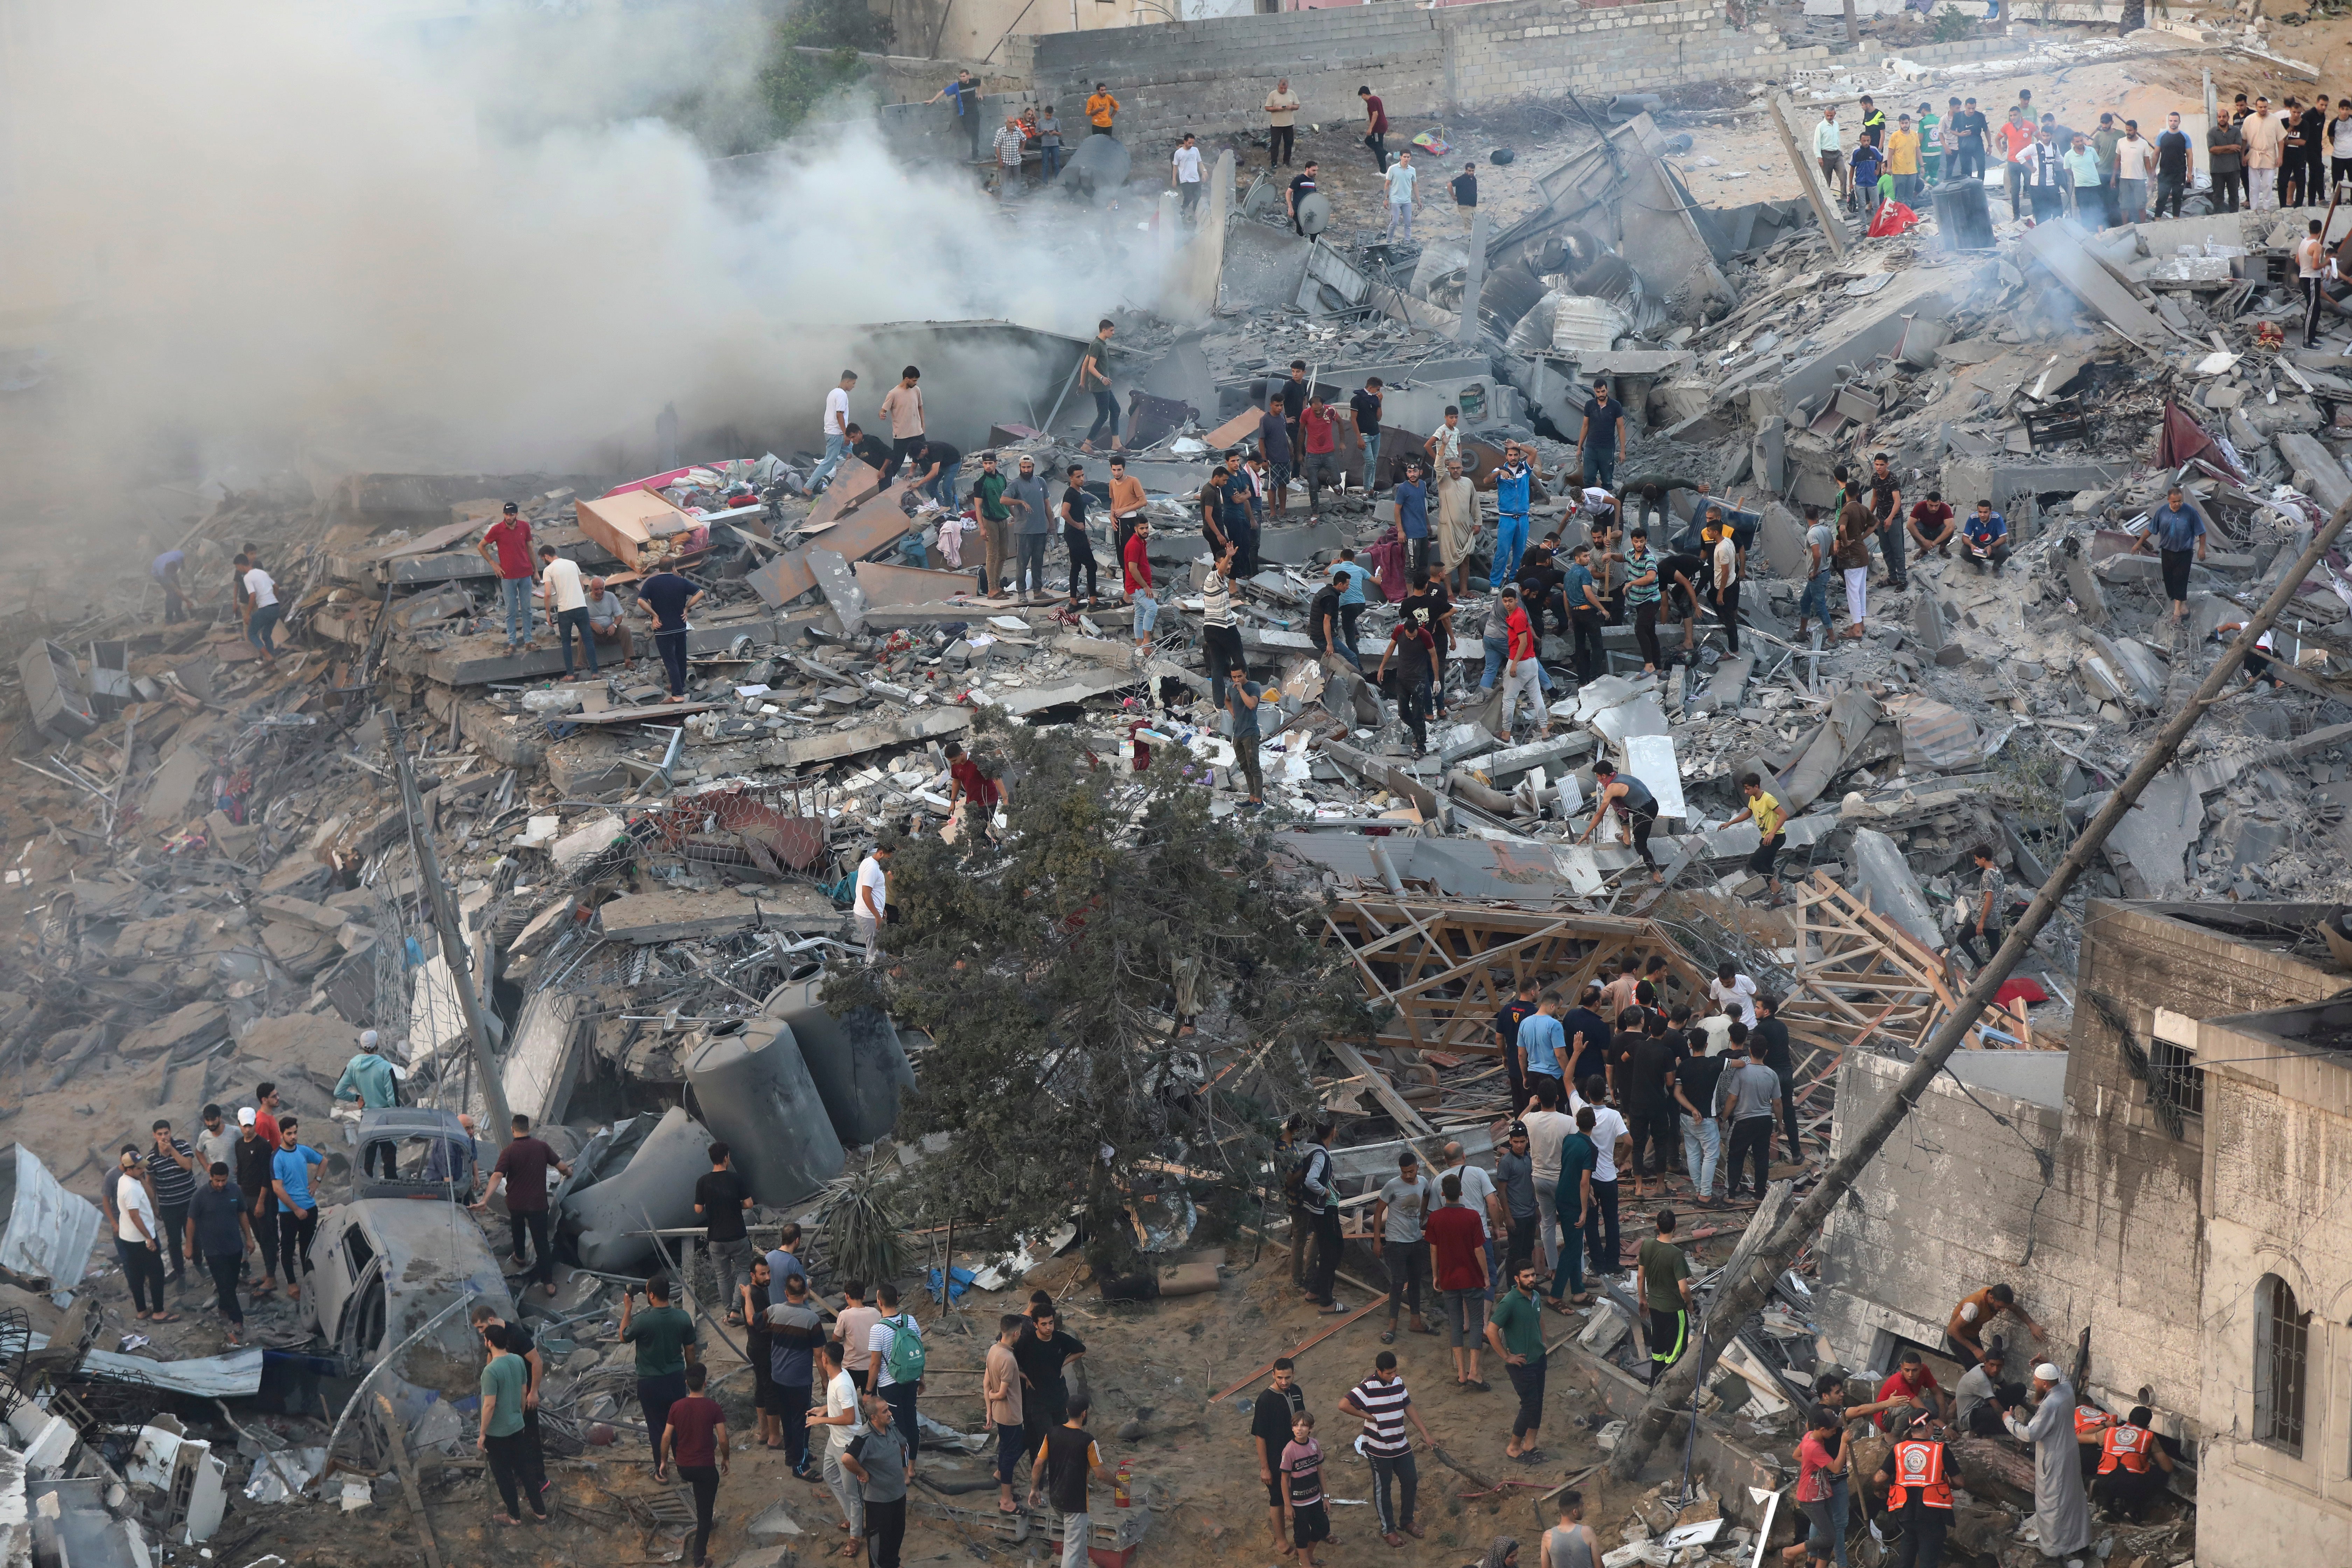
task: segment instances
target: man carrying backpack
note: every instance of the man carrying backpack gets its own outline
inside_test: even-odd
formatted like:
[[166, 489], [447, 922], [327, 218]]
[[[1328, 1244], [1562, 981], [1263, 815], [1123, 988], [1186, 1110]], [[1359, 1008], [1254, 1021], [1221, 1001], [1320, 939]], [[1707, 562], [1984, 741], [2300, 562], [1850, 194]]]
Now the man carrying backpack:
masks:
[[910, 1312], [901, 1310], [896, 1287], [886, 1282], [877, 1288], [877, 1301], [883, 1315], [870, 1331], [866, 1390], [890, 1405], [895, 1422], [908, 1436], [911, 1455], [917, 1431], [917, 1405], [925, 1363], [925, 1348], [919, 1324]]
[[[1328, 1121], [1317, 1123], [1296, 1177], [1299, 1195], [1310, 1217], [1316, 1244], [1314, 1259], [1304, 1286], [1306, 1297], [1325, 1315], [1338, 1314], [1347, 1310], [1333, 1295], [1337, 1271], [1342, 1247], [1338, 1195], [1333, 1184], [1334, 1173], [1328, 1144], [1337, 1124]], [[1294, 1234], [1293, 1247], [1304, 1245], [1305, 1237]]]

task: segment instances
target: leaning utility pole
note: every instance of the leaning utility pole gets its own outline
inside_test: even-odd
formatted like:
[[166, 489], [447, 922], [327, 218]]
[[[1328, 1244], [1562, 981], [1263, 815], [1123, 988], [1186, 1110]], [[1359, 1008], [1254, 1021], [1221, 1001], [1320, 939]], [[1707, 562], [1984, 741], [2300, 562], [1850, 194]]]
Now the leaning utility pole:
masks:
[[[2155, 777], [2171, 762], [2181, 742], [2223, 690], [2256, 642], [2273, 623], [2352, 518], [2352, 499], [2347, 499], [2321, 528], [2187, 703], [2169, 719], [2037, 893], [2029, 909], [1875, 1114], [1857, 1132], [1850, 1147], [1829, 1166], [1816, 1188], [1751, 1255], [1741, 1276], [1725, 1280], [1707, 1316], [1702, 1344], [1724, 1344], [1766, 1299], [1780, 1274], [1807, 1242], [1817, 1237], [1833, 1206], [1920, 1100], [2094, 855]], [[1697, 1354], [1686, 1354], [1660, 1378], [1611, 1463], [1620, 1479], [1632, 1479], [1692, 1396], [1700, 1370]]]
[[403, 805], [421, 881], [429, 899], [442, 950], [467, 1024], [493, 1142], [503, 1142], [510, 1133], [510, 1113], [493, 1052], [490, 1031], [472, 972], [471, 956], [425, 818], [403, 730], [392, 710], [379, 710], [392, 744]]

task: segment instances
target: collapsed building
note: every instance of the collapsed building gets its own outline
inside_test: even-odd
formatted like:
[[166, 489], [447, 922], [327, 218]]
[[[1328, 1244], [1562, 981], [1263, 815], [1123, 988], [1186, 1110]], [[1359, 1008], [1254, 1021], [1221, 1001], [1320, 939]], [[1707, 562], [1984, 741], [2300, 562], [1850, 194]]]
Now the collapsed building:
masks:
[[[2285, 215], [2210, 215], [2100, 233], [1988, 223], [1868, 238], [1796, 169], [1808, 195], [1717, 210], [1694, 199], [1669, 107], [1601, 104], [1537, 173], [1534, 211], [1395, 247], [1328, 215], [1294, 231], [1277, 188], [1222, 163], [1202, 223], [1184, 235], [1166, 196], [1155, 213], [1168, 289], [1160, 312], [1120, 317], [1121, 432], [1150, 497], [1154, 565], [1178, 586], [1149, 655], [1118, 605], [1064, 614], [979, 584], [978, 545], [899, 474], [855, 462], [811, 496], [814, 453], [759, 443], [662, 452], [658, 471], [536, 475], [324, 472], [227, 497], [180, 538], [200, 583], [257, 544], [279, 582], [295, 637], [263, 665], [217, 600], [206, 619], [154, 627], [154, 592], [134, 574], [79, 620], [45, 626], [15, 663], [35, 739], [18, 797], [34, 833], [9, 865], [28, 933], [6, 1047], [60, 1101], [90, 1119], [70, 1143], [21, 1144], [4, 1264], [79, 1316], [27, 1321], [5, 1415], [25, 1445], [29, 1545], [68, 1542], [76, 1562], [200, 1542], [251, 1508], [405, 1506], [430, 1535], [411, 1457], [467, 1476], [462, 1402], [473, 1352], [452, 1313], [477, 1302], [524, 1312], [559, 1360], [543, 1424], [559, 1458], [586, 1456], [629, 1424], [614, 1286], [694, 1234], [689, 1184], [712, 1137], [739, 1151], [772, 1235], [850, 1173], [908, 1156], [890, 1135], [923, 1044], [887, 1017], [833, 1017], [821, 972], [848, 952], [848, 877], [877, 838], [948, 820], [943, 743], [986, 709], [1197, 766], [1222, 811], [1238, 805], [1232, 742], [1209, 700], [1197, 595], [1206, 548], [1192, 496], [1296, 357], [1328, 397], [1379, 376], [1388, 384], [1384, 462], [1418, 450], [1449, 405], [1474, 473], [1524, 442], [1539, 458], [1538, 525], [1590, 536], [1572, 472], [1580, 389], [1605, 376], [1635, 416], [1621, 475], [1656, 472], [1669, 533], [1686, 541], [1711, 500], [1746, 531], [1749, 574], [1737, 646], [1695, 605], [1666, 668], [1646, 672], [1630, 627], [1603, 632], [1609, 669], [1555, 692], [1536, 736], [1510, 733], [1478, 689], [1475, 595], [1445, 651], [1455, 710], [1411, 756], [1391, 704], [1302, 628], [1319, 573], [1341, 548], [1375, 551], [1394, 516], [1357, 478], [1310, 516], [1270, 519], [1243, 591], [1240, 638], [1286, 694], [1264, 750], [1286, 866], [1321, 889], [1328, 940], [1356, 955], [1377, 1033], [1317, 1064], [1318, 1102], [1344, 1120], [1339, 1170], [1353, 1242], [1399, 1147], [1455, 1140], [1474, 1160], [1510, 1110], [1490, 1024], [1519, 978], [1576, 985], [1624, 956], [1664, 958], [1669, 997], [1702, 998], [1719, 963], [1787, 996], [1806, 1158], [1776, 1171], [1762, 1220], [1728, 1219], [1704, 1239], [1748, 1247], [1950, 1021], [1961, 990], [1951, 939], [1969, 905], [1968, 850], [2037, 886], [2209, 658], [2351, 489], [2336, 413], [2352, 396], [2344, 356], [2280, 349], [2261, 329], [2286, 318]], [[2200, 1559], [2248, 1563], [2341, 1538], [2329, 1312], [2340, 1317], [2341, 1266], [2326, 1250], [2347, 592], [2334, 562], [2303, 586], [2271, 663], [2278, 686], [2235, 693], [2104, 852], [2094, 893], [2068, 900], [2012, 996], [1965, 1022], [1971, 1047], [1916, 1116], [1910, 1156], [1883, 1155], [1769, 1307], [1724, 1347], [1704, 1394], [1710, 1492], [1643, 1507], [1614, 1563], [1744, 1558], [1807, 1388], [1822, 1369], [1879, 1372], [1938, 1334], [1958, 1294], [1995, 1277], [2015, 1279], [2056, 1346], [2086, 1343], [2084, 1394], [2111, 1411], [2145, 1402], [2190, 1459], [2176, 1488], [2194, 1499]], [[318, 1254], [339, 1267], [273, 1329], [325, 1367], [148, 1342], [100, 1349], [120, 1276], [86, 1275], [96, 1209], [61, 1185], [96, 1177], [158, 1111], [271, 1081], [318, 1127], [357, 1030], [390, 1043], [419, 1105], [352, 1121], [332, 1160]], [[1798, 639], [1799, 518], [1832, 499], [1835, 467], [1885, 450], [1909, 489], [2007, 514], [2015, 555], [2000, 575], [1921, 562], [1907, 591], [1880, 592], [1866, 640]], [[641, 661], [573, 684], [551, 647], [509, 650], [481, 526], [516, 499], [541, 542], [625, 588], [635, 575], [680, 568], [711, 596], [689, 633], [687, 695], [674, 700]], [[940, 434], [1058, 475], [1077, 453], [1071, 380], [1083, 344], [1007, 322], [892, 323], [858, 330], [877, 384], [899, 363], [991, 363], [998, 375], [929, 379]], [[551, 1301], [518, 1302], [478, 1224], [456, 1206], [456, 1171], [491, 1155], [455, 1121], [497, 1104], [530, 1115], [575, 1166], [553, 1197], [569, 1264]], [[2193, 574], [2192, 619], [2177, 633], [2136, 547], [2171, 479], [2185, 481], [2222, 545]], [[1580, 840], [1605, 757], [1657, 786], [1663, 890], [1612, 830]], [[1644, 1357], [1638, 1305], [1608, 1292], [1575, 1331], [1624, 1415]], [[1790, 811], [1791, 902], [1766, 908], [1735, 781], [1756, 772]], [[1998, 1443], [1975, 1453], [1979, 1560], [1998, 1557], [2031, 1496]], [[674, 1535], [677, 1497], [622, 1489], [615, 1517]], [[1826, 70], [1791, 83], [1808, 107], [1880, 82]], [[2127, 1541], [2125, 1561], [2185, 1544], [2186, 1511]], [[404, 1150], [394, 1178], [370, 1181], [358, 1156], [387, 1138]], [[1368, 649], [1402, 592], [1385, 573]]]

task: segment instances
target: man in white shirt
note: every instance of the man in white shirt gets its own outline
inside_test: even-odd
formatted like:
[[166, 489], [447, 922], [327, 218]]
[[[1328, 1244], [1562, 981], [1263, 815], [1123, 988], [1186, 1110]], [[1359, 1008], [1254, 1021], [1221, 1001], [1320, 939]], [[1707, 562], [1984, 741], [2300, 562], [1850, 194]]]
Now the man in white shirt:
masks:
[[1580, 1093], [1570, 1095], [1570, 1114], [1590, 1104], [1595, 1114], [1595, 1124], [1590, 1135], [1596, 1149], [1596, 1163], [1590, 1181], [1595, 1205], [1587, 1229], [1588, 1260], [1595, 1276], [1615, 1276], [1624, 1272], [1621, 1260], [1621, 1236], [1618, 1197], [1618, 1156], [1621, 1146], [1630, 1159], [1631, 1139], [1628, 1126], [1619, 1111], [1598, 1098], [1605, 1091], [1605, 1079], [1598, 1073], [1586, 1077]]
[[1572, 1116], [1549, 1106], [1524, 1113], [1520, 1120], [1527, 1130], [1533, 1181], [1537, 1194], [1543, 1263], [1547, 1277], [1556, 1268], [1560, 1240], [1557, 1207], [1557, 1190], [1559, 1174], [1561, 1149], [1567, 1136], [1576, 1130]]
[[1396, 162], [1382, 175], [1387, 186], [1388, 219], [1384, 242], [1396, 240], [1400, 236], [1409, 244], [1412, 240], [1412, 211], [1415, 175], [1409, 153], [1399, 153]]
[[858, 865], [853, 909], [857, 932], [865, 946], [866, 963], [871, 965], [880, 954], [879, 931], [887, 921], [887, 888], [888, 863], [895, 850], [891, 845], [879, 845]]
[[1758, 993], [1757, 984], [1752, 978], [1738, 972], [1735, 966], [1727, 963], [1720, 965], [1716, 977], [1709, 984], [1708, 994], [1716, 1003], [1728, 1006], [1736, 1015], [1738, 1021], [1751, 1029], [1756, 1026], [1754, 999]]
[[1179, 193], [1181, 209], [1187, 219], [1195, 215], [1202, 191], [1202, 157], [1193, 134], [1187, 132], [1182, 137], [1173, 155], [1171, 170], [1171, 183]]
[[247, 638], [260, 653], [267, 667], [275, 668], [274, 628], [279, 622], [282, 611], [275, 593], [274, 578], [262, 567], [258, 555], [253, 555], [243, 579], [243, 584], [252, 608], [247, 626]]
[[585, 584], [578, 563], [561, 556], [552, 544], [540, 546], [541, 575], [544, 607], [549, 620], [557, 627], [564, 659], [564, 682], [576, 679], [572, 645], [575, 633], [584, 649], [590, 674], [598, 672], [598, 661], [590, 620]]
[[1832, 105], [1825, 107], [1822, 120], [1815, 128], [1814, 143], [1817, 159], [1828, 193], [1834, 196], [1852, 196], [1851, 174], [1845, 163], [1841, 130], [1836, 121], [1836, 108]]
[[811, 494], [820, 492], [830, 483], [832, 476], [848, 450], [848, 399], [859, 378], [854, 371], [844, 369], [837, 385], [825, 395], [822, 424], [824, 441], [824, 457], [813, 473], [808, 485]]
[[[2119, 210], [2123, 222], [2128, 224], [2147, 221], [2146, 200], [2147, 183], [2156, 163], [2155, 145], [2140, 136], [2136, 121], [2126, 121], [2126, 137], [2116, 148]], [[2257, 203], [2261, 195], [2258, 184]]]

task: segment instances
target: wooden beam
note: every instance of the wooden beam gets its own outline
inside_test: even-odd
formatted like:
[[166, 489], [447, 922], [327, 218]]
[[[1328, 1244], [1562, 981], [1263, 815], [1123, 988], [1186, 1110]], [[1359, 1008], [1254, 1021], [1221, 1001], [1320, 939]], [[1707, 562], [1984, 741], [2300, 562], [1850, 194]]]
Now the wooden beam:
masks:
[[1375, 1097], [1409, 1135], [1420, 1138], [1433, 1137], [1434, 1131], [1414, 1108], [1405, 1101], [1385, 1077], [1372, 1068], [1353, 1045], [1343, 1040], [1334, 1039], [1328, 1042], [1333, 1051], [1351, 1071], [1362, 1076]]

